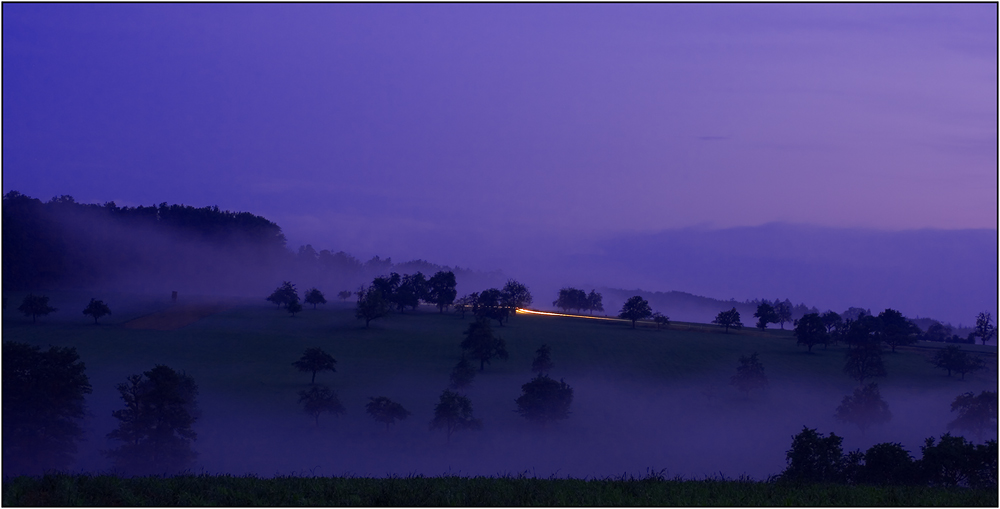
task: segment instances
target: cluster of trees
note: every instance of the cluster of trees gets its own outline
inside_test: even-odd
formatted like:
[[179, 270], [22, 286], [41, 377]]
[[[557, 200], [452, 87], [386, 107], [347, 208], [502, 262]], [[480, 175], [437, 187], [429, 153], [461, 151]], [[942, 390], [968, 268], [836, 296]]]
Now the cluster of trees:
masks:
[[793, 437], [791, 448], [786, 454], [788, 465], [781, 475], [782, 479], [794, 482], [815, 483], [876, 484], [931, 486], [958, 486], [978, 488], [996, 487], [997, 483], [997, 440], [991, 440], [983, 444], [974, 444], [961, 437], [952, 436], [947, 433], [937, 441], [931, 436], [921, 448], [922, 458], [914, 460], [900, 443], [879, 443], [862, 452], [857, 450], [844, 455], [841, 438], [832, 432], [827, 436], [805, 426], [802, 431]]
[[464, 318], [466, 312], [470, 311], [478, 319], [496, 320], [500, 326], [516, 313], [517, 308], [524, 308], [532, 304], [533, 298], [528, 288], [517, 280], [509, 279], [502, 289], [491, 288], [483, 291], [470, 293], [455, 301], [455, 310]]
[[[273, 293], [264, 300], [274, 303], [280, 308], [284, 305], [286, 309], [293, 317], [303, 309], [298, 292], [294, 284], [288, 281], [284, 281]], [[314, 310], [318, 304], [326, 304], [327, 302], [323, 293], [314, 287], [307, 290], [305, 294], [305, 303], [313, 305]]]
[[920, 338], [921, 330], [898, 311], [888, 308], [875, 317], [864, 312], [854, 319], [844, 319], [837, 313], [829, 311], [821, 315], [817, 313], [810, 313], [795, 321], [794, 333], [800, 345], [806, 345], [811, 353], [812, 347], [818, 344], [845, 342], [853, 347], [875, 349], [883, 342], [895, 352], [896, 348], [914, 343]]
[[456, 278], [452, 271], [439, 271], [428, 280], [422, 273], [400, 275], [394, 272], [387, 276], [376, 277], [368, 287], [361, 287], [357, 293], [358, 297], [356, 315], [358, 319], [365, 319], [367, 328], [371, 321], [388, 315], [393, 308], [402, 313], [408, 307], [415, 309], [423, 302], [437, 306], [442, 313], [455, 302], [456, 292]]
[[980, 358], [974, 355], [961, 350], [959, 346], [947, 346], [936, 353], [931, 362], [939, 368], [946, 370], [949, 377], [955, 372], [961, 374], [963, 381], [966, 374], [982, 369], [985, 365], [984, 361]]
[[766, 301], [761, 301], [758, 305], [754, 317], [758, 318], [756, 327], [762, 330], [766, 329], [768, 324], [773, 323], [778, 323], [784, 330], [784, 323], [792, 322], [792, 305], [787, 299], [784, 301], [775, 300], [773, 304]]
[[[37, 317], [46, 315], [59, 310], [49, 305], [49, 297], [40, 295], [28, 294], [17, 309], [27, 317], [32, 317], [33, 323], [37, 323]], [[90, 302], [83, 310], [84, 316], [91, 316], [97, 325], [99, 318], [112, 314], [109, 306], [101, 300], [91, 298]]]
[[565, 312], [575, 309], [578, 313], [585, 310], [592, 314], [595, 312], [603, 312], [603, 298], [601, 294], [593, 290], [588, 294], [584, 290], [573, 288], [562, 288], [559, 292], [557, 300], [552, 304]]

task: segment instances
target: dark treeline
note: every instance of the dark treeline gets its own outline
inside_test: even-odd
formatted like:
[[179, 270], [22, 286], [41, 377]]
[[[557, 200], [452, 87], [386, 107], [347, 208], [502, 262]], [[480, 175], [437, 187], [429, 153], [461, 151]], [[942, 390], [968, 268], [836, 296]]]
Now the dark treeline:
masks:
[[187, 293], [255, 295], [281, 280], [306, 280], [333, 296], [339, 291], [352, 290], [376, 276], [397, 272], [424, 272], [453, 271], [465, 285], [483, 287], [505, 280], [499, 272], [483, 273], [461, 268], [442, 266], [421, 260], [393, 264], [392, 259], [375, 256], [364, 263], [345, 251], [315, 250], [310, 244], [291, 251], [279, 225], [249, 212], [232, 212], [218, 208], [163, 204], [122, 208], [113, 202], [102, 204], [77, 203], [71, 196], [54, 197], [46, 203], [13, 190], [3, 197], [2, 218], [4, 255], [2, 264], [3, 290], [38, 292], [45, 290], [110, 288], [117, 290], [161, 293], [176, 290]]

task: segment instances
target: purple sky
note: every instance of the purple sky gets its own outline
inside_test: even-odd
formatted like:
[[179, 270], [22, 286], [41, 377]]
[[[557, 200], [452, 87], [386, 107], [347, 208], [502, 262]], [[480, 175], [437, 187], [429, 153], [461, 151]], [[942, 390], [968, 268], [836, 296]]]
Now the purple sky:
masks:
[[997, 228], [997, 4], [664, 4], [600, 5], [474, 4], [454, 5], [344, 4], [3, 4], [3, 192], [15, 190], [44, 200], [65, 193], [85, 202], [116, 201], [120, 206], [165, 202], [251, 211], [281, 224], [293, 248], [308, 242], [319, 248], [475, 265], [456, 238], [487, 251], [502, 238], [558, 243], [691, 226], [721, 228], [779, 221], [826, 226], [887, 229], [940, 228]]

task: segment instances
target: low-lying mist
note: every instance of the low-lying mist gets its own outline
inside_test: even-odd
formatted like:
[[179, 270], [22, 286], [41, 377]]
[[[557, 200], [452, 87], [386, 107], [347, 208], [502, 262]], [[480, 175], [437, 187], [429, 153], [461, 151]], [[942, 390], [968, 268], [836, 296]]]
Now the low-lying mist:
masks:
[[[643, 476], [651, 470], [688, 478], [748, 476], [759, 480], [782, 472], [792, 436], [806, 426], [845, 437], [844, 452], [883, 442], [900, 442], [917, 458], [924, 438], [942, 435], [950, 418], [949, 405], [959, 392], [992, 389], [955, 381], [932, 391], [882, 389], [894, 418], [888, 424], [874, 427], [863, 435], [853, 426], [833, 419], [834, 409], [853, 387], [846, 379], [839, 390], [807, 380], [774, 380], [767, 391], [745, 397], [728, 384], [729, 373], [712, 373], [660, 385], [555, 371], [552, 376], [563, 378], [575, 389], [570, 419], [543, 427], [530, 424], [515, 412], [514, 400], [529, 376], [491, 374], [488, 367], [465, 393], [472, 400], [476, 416], [483, 420], [483, 430], [455, 432], [449, 444], [443, 432], [428, 429], [438, 395], [448, 382], [446, 376], [400, 374], [373, 387], [339, 389], [341, 399], [348, 411], [342, 415], [323, 414], [318, 425], [297, 406], [294, 387], [288, 387], [288, 398], [276, 408], [207, 392], [198, 399], [204, 416], [194, 425], [199, 437], [194, 446], [200, 455], [193, 472], [214, 474], [403, 476], [527, 474], [542, 477], [599, 478], [626, 475]], [[82, 444], [76, 470], [104, 472], [110, 467], [99, 451], [116, 445], [103, 438], [116, 424], [109, 414], [122, 405], [113, 391], [96, 391], [90, 401], [87, 441]], [[388, 431], [365, 414], [364, 406], [369, 396], [388, 395], [413, 413]], [[350, 377], [352, 370], [345, 368], [334, 379]], [[95, 387], [112, 379], [95, 376]]]

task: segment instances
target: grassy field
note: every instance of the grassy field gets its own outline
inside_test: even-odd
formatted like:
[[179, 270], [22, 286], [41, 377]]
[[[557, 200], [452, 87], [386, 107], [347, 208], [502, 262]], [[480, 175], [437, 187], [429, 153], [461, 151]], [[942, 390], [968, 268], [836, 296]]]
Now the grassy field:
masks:
[[658, 478], [586, 480], [574, 479], [538, 479], [519, 477], [490, 477], [324, 478], [282, 477], [270, 479], [226, 476], [190, 476], [124, 479], [111, 476], [72, 476], [58, 475], [35, 479], [24, 477], [3, 485], [3, 506], [370, 506], [396, 507], [417, 506], [648, 506], [929, 506], [988, 507], [997, 505], [997, 491], [914, 487], [819, 485], [798, 486], [775, 483], [722, 480], [683, 481]]
[[[760, 479], [781, 471], [792, 436], [806, 426], [845, 436], [845, 449], [865, 448], [880, 441], [902, 442], [917, 458], [923, 438], [944, 434], [952, 398], [965, 391], [995, 390], [997, 379], [996, 347], [963, 347], [983, 355], [988, 367], [959, 381], [927, 363], [938, 344], [929, 344], [884, 355], [889, 376], [878, 382], [895, 416], [891, 423], [865, 433], [833, 419], [834, 409], [856, 384], [842, 373], [844, 346], [798, 348], [790, 331], [725, 333], [710, 326], [679, 323], [666, 330], [575, 318], [519, 315], [494, 330], [506, 340], [511, 358], [489, 364], [467, 393], [484, 425], [483, 432], [459, 434], [447, 445], [442, 434], [428, 430], [433, 408], [461, 351], [458, 346], [471, 319], [424, 309], [375, 321], [369, 330], [353, 316], [353, 304], [336, 302], [292, 316], [262, 300], [184, 297], [182, 304], [224, 304], [227, 309], [175, 330], [132, 330], [125, 323], [169, 308], [169, 298], [101, 296], [115, 312], [96, 325], [81, 312], [91, 294], [54, 294], [52, 304], [61, 310], [34, 323], [12, 310], [23, 296], [10, 294], [3, 318], [3, 340], [77, 347], [95, 391], [88, 399], [87, 441], [81, 446], [78, 470], [103, 473], [109, 466], [99, 451], [115, 446], [103, 438], [116, 424], [109, 413], [121, 405], [113, 385], [161, 363], [191, 375], [199, 385], [202, 416], [197, 424], [200, 473], [244, 475], [500, 475], [523, 472], [544, 476], [602, 477], [646, 472], [650, 468], [689, 478], [748, 475]], [[564, 378], [575, 390], [572, 418], [542, 431], [528, 425], [516, 414], [513, 402], [532, 375], [529, 369], [535, 350], [544, 343], [552, 347], [553, 378]], [[298, 407], [297, 391], [307, 388], [310, 376], [290, 366], [307, 347], [322, 347], [338, 360], [336, 373], [319, 373], [317, 381], [334, 387], [348, 411], [342, 417], [323, 416], [318, 427]], [[728, 385], [740, 355], [758, 352], [771, 383], [770, 389], [747, 398]], [[414, 414], [388, 432], [364, 413], [368, 397], [382, 395], [400, 402]]]

